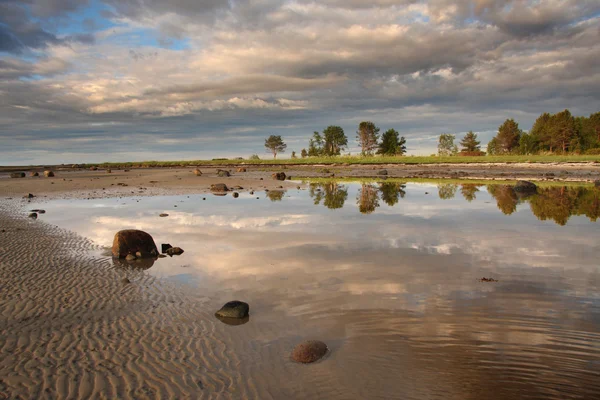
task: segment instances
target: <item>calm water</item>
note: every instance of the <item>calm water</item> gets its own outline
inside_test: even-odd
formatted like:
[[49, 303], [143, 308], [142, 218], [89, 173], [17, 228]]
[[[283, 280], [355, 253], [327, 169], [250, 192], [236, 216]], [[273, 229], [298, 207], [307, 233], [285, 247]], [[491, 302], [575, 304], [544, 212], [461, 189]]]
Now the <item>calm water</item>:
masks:
[[[536, 196], [521, 198], [508, 186], [480, 186], [469, 184], [340, 183], [312, 184], [309, 189], [272, 192], [241, 193], [239, 198], [202, 195], [86, 200], [64, 200], [30, 206], [48, 211], [39, 218], [74, 231], [104, 246], [111, 246], [115, 231], [134, 227], [152, 233], [158, 246], [166, 242], [186, 250], [182, 256], [157, 260], [146, 273], [187, 283], [218, 303], [236, 298], [250, 302], [251, 320], [235, 329], [236, 334], [247, 332], [249, 340], [272, 344], [309, 337], [326, 340], [333, 353], [316, 367], [328, 380], [321, 384], [336, 388], [327, 397], [336, 398], [461, 399], [560, 398], [587, 399], [600, 398], [600, 276], [598, 235], [600, 231], [600, 190], [580, 187], [543, 187]], [[480, 282], [484, 276], [498, 282]], [[281, 385], [293, 385], [288, 376]]]

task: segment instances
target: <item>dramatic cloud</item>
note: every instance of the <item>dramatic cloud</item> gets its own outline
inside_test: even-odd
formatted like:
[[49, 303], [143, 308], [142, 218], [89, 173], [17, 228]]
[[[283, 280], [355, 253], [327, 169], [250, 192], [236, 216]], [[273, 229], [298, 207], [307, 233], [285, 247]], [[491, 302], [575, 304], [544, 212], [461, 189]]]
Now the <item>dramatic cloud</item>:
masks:
[[[394, 127], [407, 137], [409, 152], [427, 154], [433, 151], [436, 134], [477, 131], [485, 144], [505, 118], [514, 118], [527, 130], [540, 112], [556, 112], [568, 107], [576, 116], [596, 112], [600, 97], [600, 70], [595, 66], [600, 55], [600, 3], [593, 0], [434, 0], [318, 1], [300, 0], [165, 1], [151, 0], [109, 0], [89, 2], [84, 0], [17, 0], [0, 2], [0, 156], [5, 163], [55, 162], [63, 160], [59, 146], [49, 147], [48, 142], [69, 144], [69, 163], [91, 156], [96, 161], [136, 157], [161, 158], [234, 156], [262, 152], [263, 136], [276, 132], [286, 137], [290, 149], [301, 151], [312, 132], [331, 124], [342, 125], [351, 139], [359, 121], [369, 118], [385, 129]], [[110, 153], [100, 145], [116, 141], [131, 143], [139, 152]], [[165, 151], [164, 139], [186, 143], [186, 152]], [[228, 136], [242, 138], [232, 148]], [[148, 138], [141, 143], [132, 139], [137, 134]]]

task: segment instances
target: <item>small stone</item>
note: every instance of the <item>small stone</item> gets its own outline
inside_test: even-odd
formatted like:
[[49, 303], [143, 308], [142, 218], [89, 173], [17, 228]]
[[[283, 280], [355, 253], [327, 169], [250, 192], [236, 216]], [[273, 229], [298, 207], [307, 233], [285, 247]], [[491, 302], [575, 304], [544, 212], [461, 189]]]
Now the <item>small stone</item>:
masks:
[[388, 171], [384, 169], [380, 170], [376, 173], [379, 175], [388, 175]]
[[193, 173], [197, 176], [202, 176], [202, 174], [201, 169], [200, 171], [197, 167], [196, 169], [194, 169]]
[[233, 198], [238, 198], [239, 197], [239, 193], [235, 192], [232, 194]]
[[27, 175], [23, 172], [12, 172], [14, 173], [10, 173], [10, 178], [23, 178]]
[[23, 197], [29, 199], [36, 197], [36, 196], [30, 193], [26, 195]]
[[210, 188], [211, 191], [218, 192], [224, 192], [228, 191], [228, 187], [223, 183], [218, 183], [216, 184], [212, 184]]
[[184, 250], [178, 247], [172, 247], [166, 250], [166, 254], [172, 257], [174, 255], [180, 255], [184, 253]]
[[131, 282], [128, 278], [124, 278], [120, 281], [124, 284], [130, 284]]
[[239, 168], [238, 167], [237, 172], [247, 172], [247, 169], [245, 168]]
[[292, 352], [291, 357], [294, 361], [302, 363], [311, 363], [316, 361], [320, 359], [327, 353], [328, 349], [327, 345], [320, 341], [314, 340], [310, 340], [302, 343], [296, 346]]
[[278, 180], [285, 180], [286, 178], [286, 174], [283, 172], [280, 172], [272, 174], [272, 178]]
[[36, 219], [37, 219], [38, 215], [38, 214], [34, 212], [35, 213], [30, 213], [29, 216], [29, 218]]
[[108, 173], [112, 173], [112, 170], [111, 169], [107, 169], [106, 172]]
[[235, 300], [226, 303], [221, 309], [217, 311], [215, 315], [217, 316], [229, 318], [246, 318], [249, 314], [249, 305], [244, 302]]
[[167, 217], [170, 215], [166, 213], [162, 213], [158, 216], [161, 217]]
[[250, 191], [249, 193], [250, 195], [254, 195], [254, 191]]
[[130, 254], [129, 254], [124, 258], [128, 261], [132, 261], [136, 259], [137, 258], [136, 255]]
[[35, 171], [31, 171], [33, 172], [30, 172], [30, 176], [33, 177], [38, 177], [39, 175], [39, 173]]
[[172, 245], [171, 245], [167, 243], [168, 244], [161, 244], [161, 253], [166, 253], [168, 249], [172, 248]]

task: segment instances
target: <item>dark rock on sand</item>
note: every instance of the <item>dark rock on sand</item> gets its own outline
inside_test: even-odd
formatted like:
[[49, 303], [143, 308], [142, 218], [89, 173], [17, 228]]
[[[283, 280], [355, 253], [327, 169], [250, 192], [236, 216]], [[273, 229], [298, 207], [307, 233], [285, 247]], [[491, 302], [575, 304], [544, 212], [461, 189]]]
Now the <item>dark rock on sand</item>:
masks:
[[112, 173], [112, 170], [111, 169], [107, 169], [106, 172], [108, 173]]
[[217, 170], [217, 176], [222, 177], [229, 177], [230, 175], [229, 171], [223, 170]]
[[384, 176], [388, 175], [388, 171], [384, 169], [380, 170], [377, 173], [377, 175], [384, 175]]
[[144, 258], [149, 257], [154, 257], [158, 255], [158, 251], [155, 243], [151, 235], [143, 231], [130, 229], [131, 230], [123, 230], [116, 233], [113, 241], [112, 252], [113, 257], [118, 258], [124, 258], [129, 254], [135, 254], [139, 251]]
[[327, 353], [328, 349], [327, 345], [320, 341], [313, 340], [309, 340], [302, 343], [296, 346], [292, 352], [291, 356], [292, 360], [302, 363], [311, 363], [316, 361], [320, 359]]
[[131, 282], [128, 278], [124, 278], [120, 281], [124, 284], [130, 284]]
[[280, 172], [272, 174], [272, 178], [278, 180], [285, 180], [286, 178], [286, 174], [283, 172]]
[[227, 303], [219, 310], [214, 314], [218, 317], [233, 318], [246, 318], [249, 314], [249, 305], [244, 302], [235, 300]]
[[537, 191], [537, 187], [534, 183], [527, 181], [518, 181], [514, 187], [515, 192], [526, 193], [534, 193]]
[[30, 172], [30, 176], [33, 177], [38, 177], [39, 175], [39, 173], [35, 171], [31, 171], [33, 172]]
[[211, 191], [216, 192], [224, 192], [228, 191], [228, 187], [223, 183], [218, 183], [216, 184], [212, 184], [210, 188]]
[[184, 253], [184, 250], [178, 247], [170, 247], [172, 248], [167, 249], [165, 253], [170, 256], [176, 255], [180, 255]]
[[29, 214], [29, 218], [36, 219], [37, 219], [38, 215], [38, 214], [34, 212]]
[[14, 173], [10, 173], [10, 178], [23, 178], [27, 175], [23, 172], [12, 172]]
[[23, 198], [30, 199], [35, 197], [35, 195], [34, 195], [30, 193], [24, 196], [23, 197]]
[[247, 169], [245, 168], [239, 168], [238, 167], [237, 172], [247, 172]]
[[158, 216], [163, 217], [167, 217], [170, 215], [166, 213], [162, 213]]
[[250, 317], [248, 316], [244, 317], [246, 318], [241, 318], [223, 317], [219, 315], [215, 315], [217, 319], [224, 323], [225, 324], [233, 326], [237, 326], [245, 324], [250, 321]]
[[196, 168], [197, 169], [194, 169], [193, 173], [197, 176], [202, 176], [202, 173], [200, 169]]
[[239, 193], [235, 192], [232, 194], [233, 198], [238, 198], [239, 197]]
[[99, 169], [97, 167], [93, 166], [89, 168], [91, 169], [89, 170], [93, 171], [97, 171]]

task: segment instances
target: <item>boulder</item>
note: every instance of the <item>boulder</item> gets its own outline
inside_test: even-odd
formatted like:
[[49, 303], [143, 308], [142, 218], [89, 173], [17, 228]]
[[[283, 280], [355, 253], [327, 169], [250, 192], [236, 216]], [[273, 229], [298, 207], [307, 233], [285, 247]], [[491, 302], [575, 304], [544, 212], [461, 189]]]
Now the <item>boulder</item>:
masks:
[[39, 173], [35, 171], [31, 171], [30, 174], [31, 177], [38, 177], [39, 175]]
[[247, 172], [247, 169], [245, 168], [239, 168], [238, 167], [237, 172]]
[[218, 171], [217, 169], [217, 176], [222, 177], [229, 177], [230, 175], [229, 171], [219, 169]]
[[310, 340], [302, 343], [296, 346], [292, 352], [291, 357], [294, 361], [302, 363], [311, 363], [316, 361], [320, 359], [327, 353], [328, 349], [327, 345], [320, 341], [314, 340]]
[[249, 305], [244, 302], [235, 300], [227, 303], [219, 310], [214, 314], [219, 317], [232, 318], [246, 318], [249, 314]]
[[53, 171], [49, 170], [45, 170], [44, 172], [44, 176], [47, 177], [54, 177], [55, 175]]
[[228, 191], [228, 187], [223, 183], [218, 183], [216, 184], [212, 184], [210, 188], [211, 191], [218, 192], [224, 192]]
[[170, 256], [172, 257], [174, 255], [180, 255], [184, 253], [184, 250], [178, 247], [172, 247], [168, 249], [167, 249], [165, 253]]
[[388, 171], [384, 169], [380, 170], [377, 173], [377, 175], [381, 175], [386, 176], [388, 175]]
[[537, 191], [537, 187], [534, 183], [527, 181], [522, 180], [524, 181], [518, 181], [514, 187], [515, 192], [526, 193], [534, 193]]
[[128, 229], [130, 230], [122, 230], [116, 233], [113, 241], [112, 250], [112, 255], [116, 258], [124, 258], [129, 254], [135, 254], [139, 252], [145, 257], [154, 257], [158, 255], [158, 251], [153, 239], [152, 236], [145, 232], [140, 230]]
[[278, 180], [282, 180], [282, 181], [286, 179], [286, 174], [283, 172], [280, 172], [272, 174], [272, 178]]
[[23, 172], [12, 172], [14, 173], [10, 173], [10, 178], [23, 178], [27, 175]]
[[196, 168], [197, 169], [194, 169], [193, 173], [197, 176], [202, 176], [202, 173], [200, 169]]

